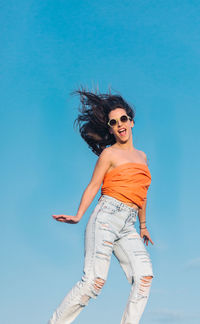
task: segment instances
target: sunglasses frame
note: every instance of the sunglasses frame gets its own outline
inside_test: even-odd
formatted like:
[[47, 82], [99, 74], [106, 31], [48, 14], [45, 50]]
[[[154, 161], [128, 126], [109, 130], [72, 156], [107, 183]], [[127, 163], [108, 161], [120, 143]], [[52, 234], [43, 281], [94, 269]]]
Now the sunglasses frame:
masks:
[[[117, 124], [119, 120], [120, 119], [121, 122], [123, 123], [125, 123], [129, 120], [128, 119], [131, 120], [131, 117], [127, 115], [124, 115], [120, 116], [120, 117], [118, 120], [117, 118], [113, 118], [109, 120], [107, 124], [111, 127], [115, 127]], [[115, 120], [116, 121], [115, 125], [111, 126], [113, 125], [110, 125], [110, 122], [111, 120]], [[124, 122], [122, 121], [121, 120], [122, 116], [123, 118], [124, 116], [128, 117], [127, 120]]]

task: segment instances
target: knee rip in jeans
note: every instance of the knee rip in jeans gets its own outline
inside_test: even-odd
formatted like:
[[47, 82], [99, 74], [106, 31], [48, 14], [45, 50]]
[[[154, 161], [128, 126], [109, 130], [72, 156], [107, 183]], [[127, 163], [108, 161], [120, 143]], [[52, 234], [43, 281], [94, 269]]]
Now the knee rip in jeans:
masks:
[[141, 279], [140, 277], [139, 293], [142, 297], [147, 297], [150, 289], [151, 283], [153, 276], [143, 276]]
[[93, 297], [97, 298], [94, 296], [97, 295], [98, 295], [105, 282], [105, 280], [101, 278], [98, 277], [94, 280], [93, 287], [95, 290], [95, 295], [94, 294], [93, 292], [92, 295], [88, 296], [90, 295], [84, 294], [81, 298], [80, 305], [84, 307], [85, 306], [87, 305], [91, 297]]
[[139, 286], [138, 288], [138, 292], [137, 296], [135, 296], [132, 300], [132, 302], [136, 302], [139, 300], [137, 299], [146, 298], [148, 297], [151, 285], [151, 283], [153, 276], [142, 276], [144, 277], [140, 278]]

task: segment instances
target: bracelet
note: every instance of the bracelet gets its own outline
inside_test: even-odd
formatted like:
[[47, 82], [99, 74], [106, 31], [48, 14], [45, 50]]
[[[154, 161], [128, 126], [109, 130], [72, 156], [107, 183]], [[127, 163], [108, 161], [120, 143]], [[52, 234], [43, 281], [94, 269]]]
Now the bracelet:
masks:
[[[142, 221], [141, 223], [140, 221], [140, 225], [143, 223], [146, 223], [146, 221]], [[141, 229], [146, 229], [148, 227], [141, 228], [141, 225], [140, 228]]]

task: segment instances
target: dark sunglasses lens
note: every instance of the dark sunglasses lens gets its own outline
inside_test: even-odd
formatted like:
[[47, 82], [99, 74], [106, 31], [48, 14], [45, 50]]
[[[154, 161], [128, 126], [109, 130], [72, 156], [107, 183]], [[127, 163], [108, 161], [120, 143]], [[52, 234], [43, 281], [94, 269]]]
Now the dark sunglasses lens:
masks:
[[120, 120], [122, 121], [120, 122], [125, 122], [129, 119], [128, 118], [126, 115], [122, 115], [124, 116], [121, 116]]
[[110, 121], [110, 125], [112, 126], [116, 125], [116, 121], [117, 120], [113, 119], [111, 120]]

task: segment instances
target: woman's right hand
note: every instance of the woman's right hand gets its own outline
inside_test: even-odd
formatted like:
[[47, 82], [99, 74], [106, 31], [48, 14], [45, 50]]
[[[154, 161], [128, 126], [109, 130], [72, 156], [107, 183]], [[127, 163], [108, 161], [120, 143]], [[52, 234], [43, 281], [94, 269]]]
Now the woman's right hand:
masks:
[[62, 214], [60, 215], [52, 215], [53, 218], [58, 221], [67, 223], [74, 224], [78, 223], [80, 220], [81, 219], [76, 216], [66, 215], [62, 215]]

